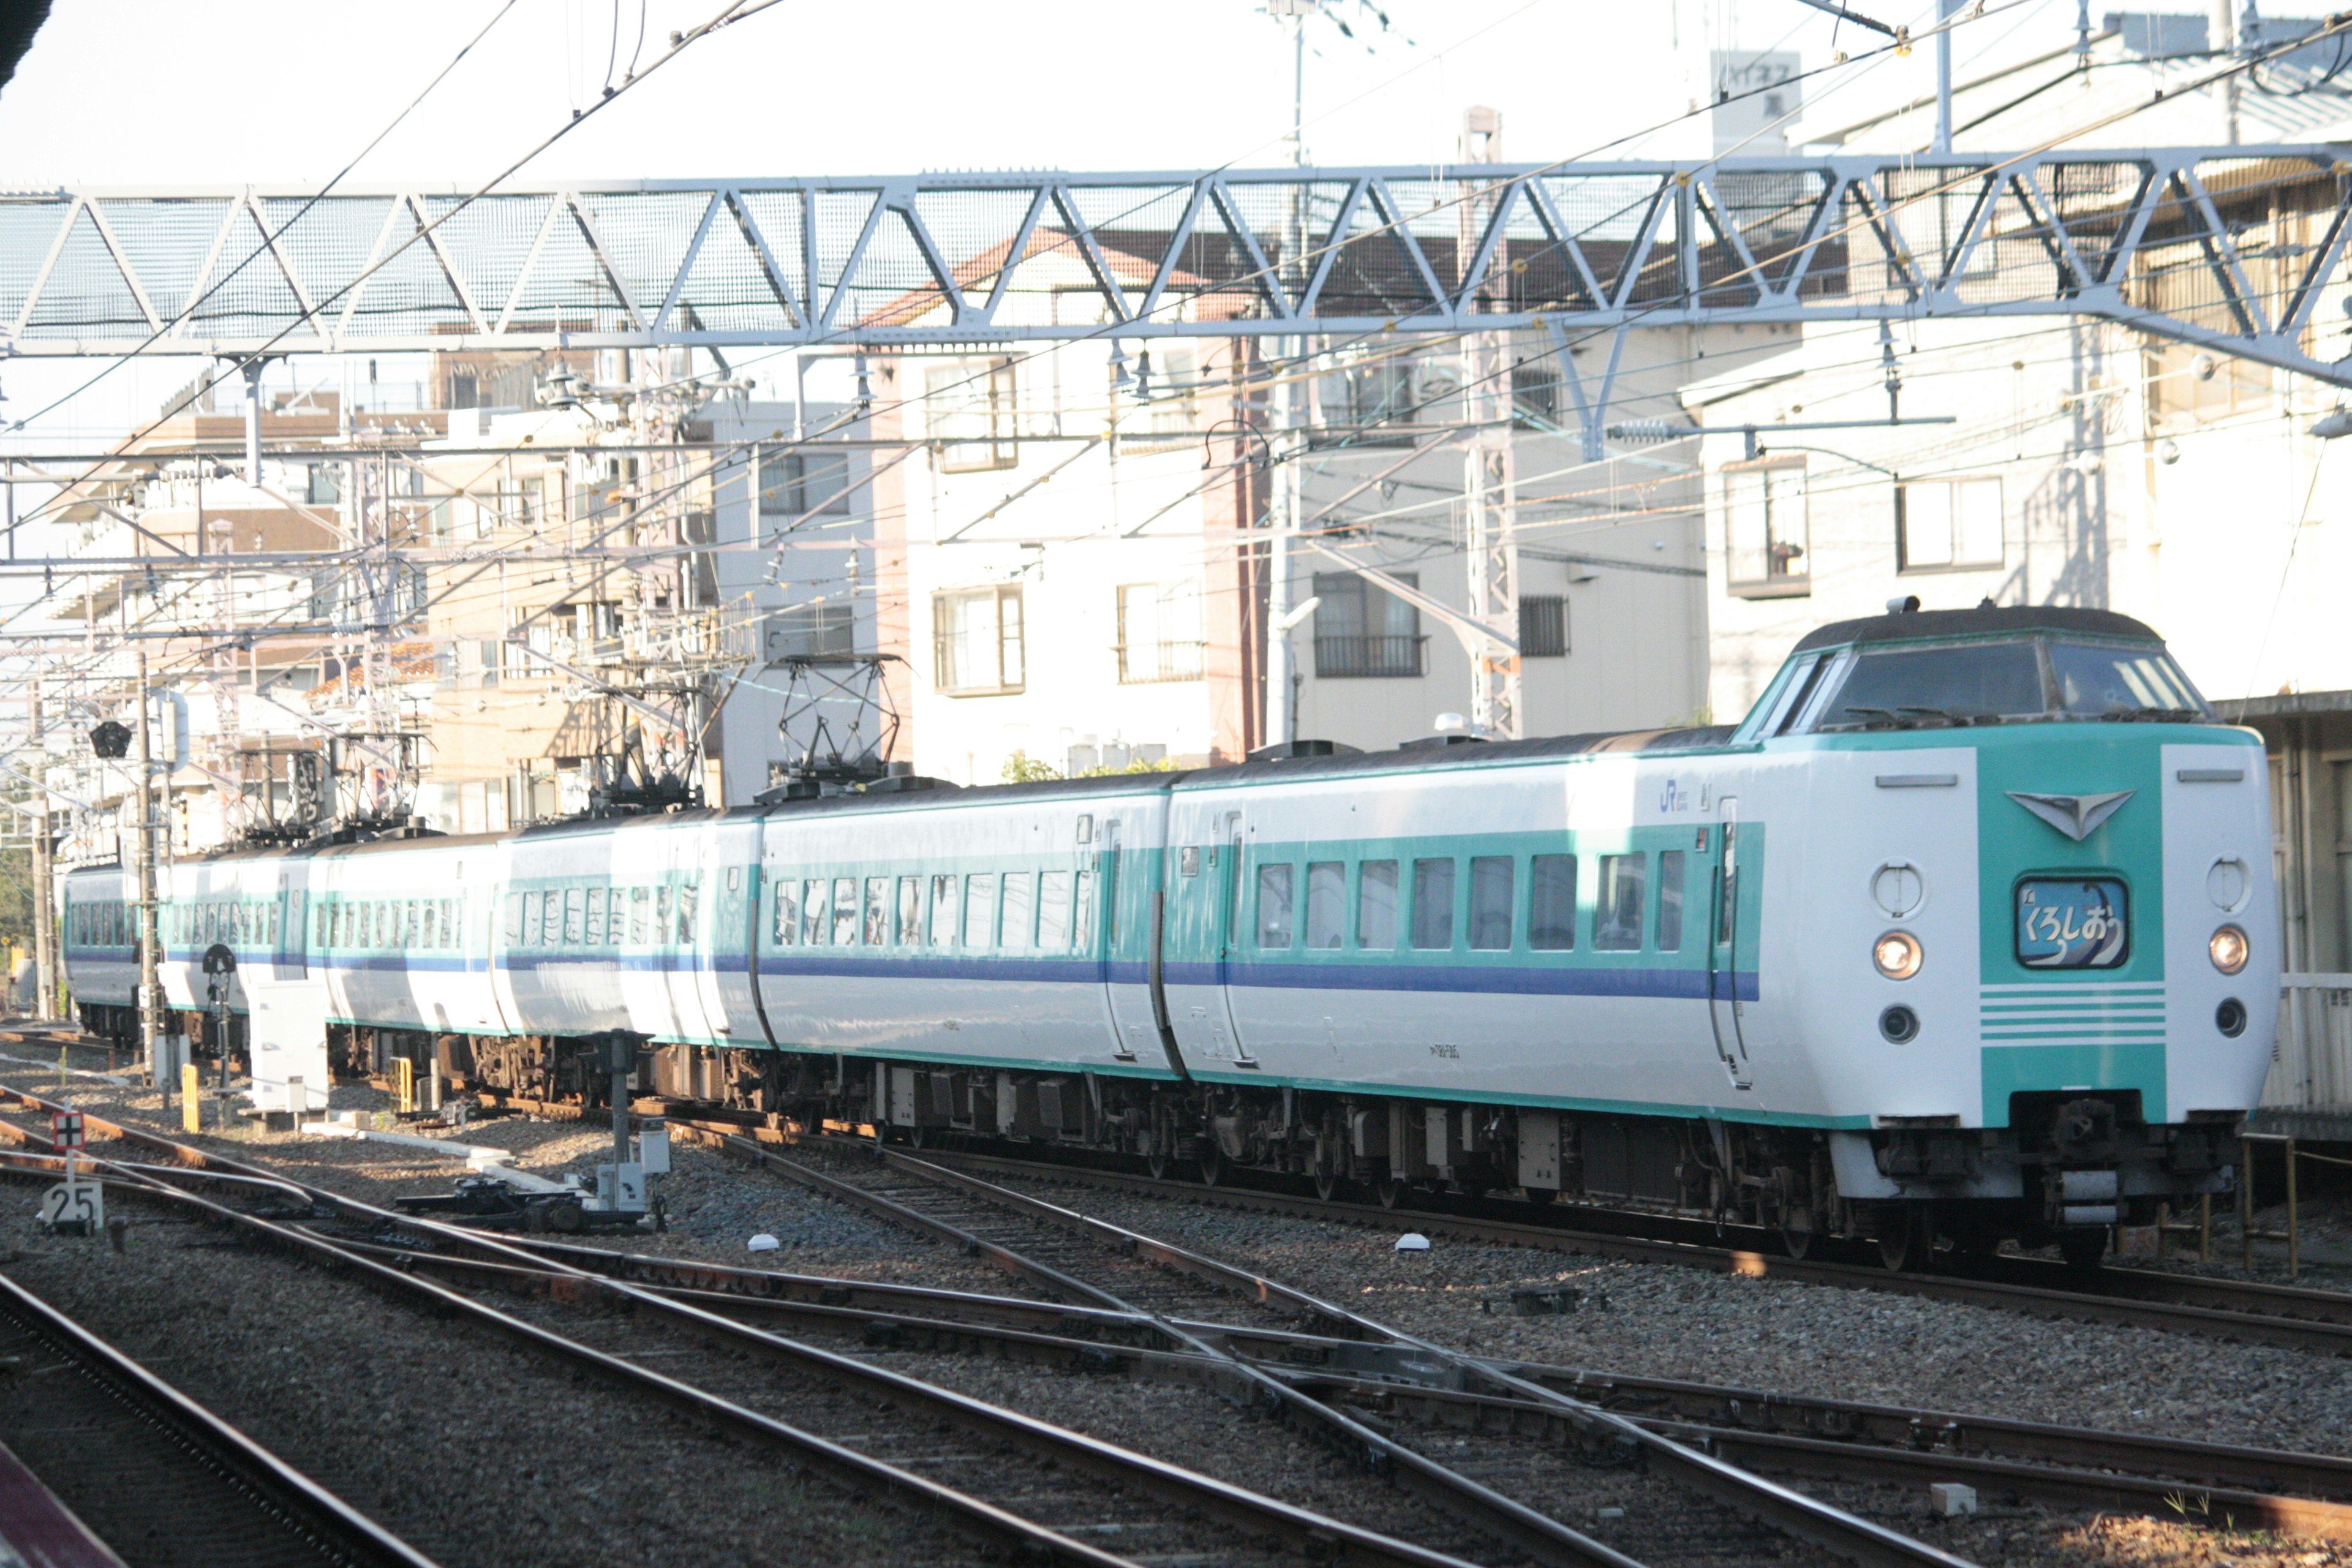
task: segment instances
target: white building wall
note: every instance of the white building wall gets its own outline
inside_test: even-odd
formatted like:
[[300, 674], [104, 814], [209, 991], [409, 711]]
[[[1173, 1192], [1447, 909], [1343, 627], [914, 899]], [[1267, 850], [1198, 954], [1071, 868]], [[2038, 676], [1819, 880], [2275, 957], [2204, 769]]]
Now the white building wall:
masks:
[[[1890, 600], [1916, 595], [1927, 608], [1961, 608], [1979, 603], [2074, 605], [2113, 609], [2145, 619], [2167, 638], [2192, 679], [2213, 699], [2352, 687], [2352, 648], [2337, 629], [2352, 484], [2328, 482], [2336, 458], [2306, 428], [2332, 402], [2323, 389], [2153, 344], [2126, 330], [2086, 321], [2002, 332], [1990, 327], [1936, 324], [1913, 329], [1898, 353], [1905, 418], [1949, 417], [1953, 423], [1774, 434], [1774, 426], [1809, 420], [1885, 418], [1886, 405], [1872, 328], [1816, 331], [1745, 392], [1727, 395], [1728, 379], [1685, 393], [1708, 397], [1707, 424], [1760, 423], [1763, 459], [1803, 462], [1809, 579], [1799, 593], [1764, 595], [1731, 583], [1732, 521], [1727, 485], [1746, 461], [1741, 437], [1708, 437], [1707, 611], [1713, 632], [1712, 705], [1725, 720], [1744, 713], [1799, 637], [1821, 624], [1883, 612]], [[1979, 564], [1906, 568], [1897, 555], [1896, 487], [1986, 479], [2000, 484], [2000, 555]]]

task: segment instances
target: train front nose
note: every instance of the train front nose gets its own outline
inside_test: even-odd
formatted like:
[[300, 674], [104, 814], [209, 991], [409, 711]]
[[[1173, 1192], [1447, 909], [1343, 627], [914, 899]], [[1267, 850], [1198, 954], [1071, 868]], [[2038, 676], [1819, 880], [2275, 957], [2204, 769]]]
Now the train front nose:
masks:
[[2158, 1205], [2226, 1186], [2226, 1132], [2258, 1101], [2275, 1012], [2277, 946], [2268, 870], [2268, 812], [2260, 745], [2230, 731], [2103, 724], [2042, 737], [2034, 747], [1987, 747], [1980, 755], [1980, 1049], [1985, 1126], [2008, 1129], [2030, 1220], [2059, 1229], [2147, 1220]]

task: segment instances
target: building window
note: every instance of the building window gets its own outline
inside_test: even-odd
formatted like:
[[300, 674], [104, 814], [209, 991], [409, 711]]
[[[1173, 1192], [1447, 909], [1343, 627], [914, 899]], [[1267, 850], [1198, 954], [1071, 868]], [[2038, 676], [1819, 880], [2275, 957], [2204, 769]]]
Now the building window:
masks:
[[849, 605], [808, 605], [787, 607], [766, 616], [763, 631], [765, 658], [772, 663], [794, 658], [821, 658], [854, 657], [856, 644], [856, 608]]
[[1189, 583], [1128, 584], [1117, 588], [1119, 681], [1129, 684], [1201, 679], [1203, 671], [1204, 647], [1199, 584]]
[[1733, 594], [1748, 597], [1801, 595], [1810, 593], [1810, 564], [1805, 470], [1801, 463], [1770, 462], [1725, 468], [1722, 477], [1727, 587]]
[[341, 500], [342, 476], [341, 465], [336, 463], [318, 463], [309, 466], [306, 471], [305, 501], [310, 506], [339, 505]]
[[929, 369], [926, 379], [931, 439], [939, 445], [940, 467], [948, 473], [1011, 468], [1017, 459], [1014, 363], [1008, 357], [982, 361], [959, 361]]
[[759, 510], [761, 517], [790, 521], [811, 515], [845, 515], [851, 511], [849, 460], [846, 453], [793, 452], [764, 456], [758, 465]]
[[[1315, 574], [1313, 595], [1320, 601], [1314, 613], [1316, 673], [1319, 679], [1415, 678], [1423, 676], [1426, 638], [1420, 634], [1419, 612], [1414, 606], [1381, 590], [1356, 573]], [[1417, 573], [1391, 574], [1407, 587], [1419, 588]]]
[[1567, 600], [1561, 595], [1522, 595], [1519, 601], [1518, 637], [1521, 658], [1546, 658], [1563, 657], [1569, 652]]
[[2004, 555], [2001, 482], [1997, 477], [1933, 482], [1908, 482], [1896, 487], [1897, 567], [1903, 572], [1942, 571], [2000, 566]]
[[1023, 590], [1017, 584], [934, 595], [935, 682], [942, 692], [963, 695], [1016, 692], [1024, 686]]
[[1327, 426], [1339, 427], [1324, 440], [1343, 440], [1351, 447], [1408, 444], [1412, 438], [1412, 427], [1418, 423], [1444, 423], [1459, 417], [1460, 372], [1454, 355], [1443, 355], [1416, 359], [1384, 351], [1347, 366], [1323, 379], [1321, 390]]

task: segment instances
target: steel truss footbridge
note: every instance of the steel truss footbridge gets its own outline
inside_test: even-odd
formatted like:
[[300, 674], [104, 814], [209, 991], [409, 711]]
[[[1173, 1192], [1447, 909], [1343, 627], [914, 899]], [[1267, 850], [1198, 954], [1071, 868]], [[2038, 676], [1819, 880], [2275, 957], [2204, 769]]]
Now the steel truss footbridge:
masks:
[[[242, 360], [317, 353], [677, 347], [852, 347], [874, 353], [989, 353], [1082, 340], [1276, 339], [1276, 357], [1357, 344], [1457, 339], [1465, 351], [1470, 615], [1434, 605], [1474, 652], [1473, 722], [1516, 734], [1517, 662], [1508, 363], [1538, 353], [1549, 361], [1597, 460], [1624, 335], [1636, 329], [1754, 323], [1986, 321], [2019, 317], [2092, 318], [2352, 388], [2345, 258], [2352, 205], [2352, 143], [1620, 162], [1085, 174], [1042, 172], [376, 189], [101, 189], [0, 193], [0, 356], [212, 355]], [[1297, 531], [1278, 462], [1269, 592], [1286, 608], [1285, 538]], [[1285, 644], [1271, 637], [1268, 686], [1286, 689]], [[1581, 373], [1570, 350], [1594, 339], [1607, 344]], [[1297, 417], [1276, 414], [1274, 434], [1297, 446]]]
[[853, 345], [882, 352], [1116, 338], [1454, 334], [1537, 328], [1580, 335], [1638, 326], [2071, 315], [2100, 318], [2345, 385], [2352, 383], [2342, 311], [2352, 143], [1984, 153], [1108, 174], [1012, 173], [553, 184], [474, 194], [452, 189], [101, 189], [0, 193], [0, 349], [12, 355], [333, 353], [575, 347]]

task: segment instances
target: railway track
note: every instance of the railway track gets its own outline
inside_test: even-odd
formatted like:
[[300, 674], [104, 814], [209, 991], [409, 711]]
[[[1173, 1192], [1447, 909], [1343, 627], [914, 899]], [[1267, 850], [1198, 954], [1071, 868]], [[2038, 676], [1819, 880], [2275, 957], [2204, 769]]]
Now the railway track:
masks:
[[[1147, 1316], [1192, 1354], [1190, 1370], [1260, 1413], [1280, 1411], [1457, 1522], [1435, 1549], [1408, 1544], [1179, 1471], [1207, 1489], [1181, 1510], [1197, 1516], [1213, 1505], [1257, 1510], [1247, 1531], [1287, 1552], [1333, 1563], [1535, 1563], [1662, 1568], [1724, 1561], [1845, 1562], [1954, 1568], [1963, 1560], [1529, 1384], [1533, 1398], [1577, 1411], [1586, 1464], [1531, 1439], [1507, 1443], [1520, 1463], [1570, 1482], [1589, 1474], [1591, 1458], [1619, 1468], [1638, 1458], [1675, 1478], [1680, 1507], [1643, 1510], [1645, 1553], [1638, 1558], [1563, 1523], [1544, 1509], [1518, 1501], [1487, 1482], [1497, 1444], [1481, 1440], [1477, 1479], [1422, 1451], [1433, 1444], [1408, 1445], [1225, 1352], [1171, 1329], [1167, 1309], [1216, 1299], [1214, 1289], [1162, 1285], [1149, 1313], [1097, 1285], [1001, 1243], [998, 1261], [1058, 1290], [1077, 1290], [1109, 1309]], [[631, 1342], [643, 1345], [646, 1318], [658, 1314], [725, 1347], [792, 1362], [800, 1372], [875, 1391], [888, 1385], [898, 1402], [925, 1399], [927, 1422], [982, 1419], [972, 1402], [614, 1278], [603, 1278], [484, 1236], [370, 1206], [143, 1131], [89, 1119], [92, 1136], [116, 1136], [238, 1183], [275, 1181], [312, 1203], [384, 1229], [430, 1237], [482, 1262], [528, 1272], [544, 1267], [561, 1275], [549, 1292], [577, 1302], [603, 1296], [637, 1309]], [[199, 1207], [218, 1222], [263, 1230], [288, 1245], [436, 1297], [470, 1316], [545, 1342], [552, 1333], [394, 1261], [368, 1256], [300, 1226], [247, 1214], [197, 1194], [179, 1192], [173, 1201]], [[600, 1369], [654, 1375], [592, 1345], [567, 1344], [564, 1352]], [[1143, 1488], [1140, 1473], [1122, 1477], [1110, 1500], [1092, 1499], [1084, 1518], [1117, 1520], [1118, 1493]], [[1058, 1433], [1066, 1445], [1053, 1468], [1076, 1470], [1086, 1447], [1108, 1449], [1074, 1433]], [[1044, 1531], [1029, 1548], [1067, 1562], [1068, 1537]], [[1183, 1562], [1242, 1561], [1231, 1548], [1174, 1552]], [[156, 1183], [157, 1195], [175, 1190], [152, 1173], [123, 1167], [119, 1179]], [[0, 1094], [47, 1110], [40, 1097], [0, 1088]], [[996, 1409], [988, 1417], [1026, 1427], [1043, 1426]], [[1618, 1477], [1618, 1488], [1643, 1486], [1642, 1477]]]
[[[1247, 1354], [1303, 1389], [1376, 1412], [1408, 1410], [1421, 1424], [1478, 1430], [1532, 1428], [1571, 1447], [1588, 1436], [1557, 1408], [1507, 1385], [1516, 1380], [1627, 1416], [1654, 1433], [1757, 1470], [1832, 1482], [1870, 1479], [1913, 1485], [1959, 1479], [1991, 1493], [2071, 1507], [2233, 1518], [2242, 1524], [2311, 1537], [2352, 1541], [2352, 1459], [1499, 1361], [1447, 1352], [1214, 1260], [898, 1152], [880, 1157], [902, 1173], [932, 1176], [1127, 1253], [1223, 1283], [1230, 1292], [1314, 1319], [1322, 1332], [1204, 1322], [1181, 1324], [1194, 1335]], [[732, 1152], [777, 1168], [780, 1157], [744, 1139], [730, 1138]], [[1059, 1325], [1095, 1336], [1118, 1323], [1079, 1321]], [[902, 1331], [938, 1331], [914, 1313]], [[656, 1260], [633, 1258], [620, 1268], [651, 1268]], [[1087, 1342], [1073, 1337], [1066, 1354]]]
[[[1876, 1479], [1918, 1489], [1935, 1481], [1965, 1481], [1990, 1494], [2072, 1508], [2233, 1518], [2242, 1525], [2318, 1539], [2352, 1540], [2352, 1459], [2315, 1455], [1474, 1357], [1476, 1365], [1536, 1382], [1755, 1470], [1822, 1480]], [[1416, 1352], [1357, 1340], [1221, 1321], [1172, 1319], [1027, 1299], [730, 1268], [529, 1238], [518, 1246], [693, 1300], [714, 1311], [852, 1340], [866, 1347], [982, 1353], [1073, 1371], [1146, 1376], [1197, 1376], [1187, 1352], [1171, 1349], [1165, 1328], [1249, 1357], [1266, 1373], [1319, 1398], [1336, 1398], [1360, 1411], [1459, 1431], [1524, 1426], [1573, 1449], [1582, 1435], [1549, 1426], [1547, 1411], [1528, 1402], [1468, 1389]], [[410, 1268], [479, 1278], [497, 1267], [459, 1258], [384, 1247]], [[529, 1292], [556, 1289], [554, 1273], [505, 1268], [499, 1282]]]
[[[1813, 1469], [1799, 1447], [1787, 1472], [1833, 1475], [1864, 1446], [1906, 1454], [1902, 1479], [1932, 1468], [1939, 1479], [1975, 1479], [2059, 1501], [2081, 1502], [2116, 1475], [2139, 1479], [2103, 1506], [2135, 1506], [2176, 1496], [2229, 1506], [2268, 1527], [2352, 1539], [2352, 1508], [2309, 1508], [2309, 1503], [2352, 1504], [2352, 1458], [1861, 1402], [1474, 1356], [1479, 1364], [1507, 1371], [1648, 1424], [1711, 1428], [1704, 1439], [1726, 1447], [1780, 1435], [1834, 1446]], [[1160, 1374], [1182, 1355], [1166, 1348], [1158, 1324], [1146, 1315], [1024, 1299], [719, 1266], [524, 1237], [517, 1245], [664, 1290], [687, 1293], [714, 1310], [864, 1341], [944, 1350], [961, 1349], [1082, 1369]], [[1307, 1386], [1357, 1387], [1373, 1394], [1431, 1385], [1427, 1365], [1364, 1341], [1219, 1321], [1174, 1318], [1171, 1327], [1250, 1356], [1269, 1371]], [[405, 1253], [413, 1268], [480, 1268], [466, 1259]], [[2051, 1488], [2000, 1467], [2003, 1460], [2053, 1471]], [[1517, 1403], [1478, 1395], [1472, 1402], [1512, 1413]], [[1459, 1394], [1451, 1379], [1434, 1385]]]
[[[5, 1277], [0, 1277], [0, 1443], [68, 1507], [112, 1555], [42, 1555], [31, 1549], [8, 1562], [120, 1563], [141, 1568], [433, 1568], [427, 1559], [226, 1423]], [[0, 1518], [11, 1538], [28, 1519], [23, 1497], [12, 1492]]]
[[[1655, 1563], [1727, 1552], [1780, 1555], [1791, 1542], [1852, 1563], [1951, 1563], [1948, 1553], [1736, 1466], [1506, 1368], [1456, 1353], [1182, 1247], [1053, 1205], [928, 1162], [892, 1152], [853, 1181], [736, 1140], [734, 1151], [876, 1215], [964, 1247], [1057, 1299], [1143, 1315], [1211, 1352], [1228, 1356], [1280, 1388], [1288, 1414], [1343, 1442], [1362, 1445], [1402, 1480], [1456, 1511], [1482, 1510], [1499, 1535], [1527, 1514], [1558, 1513], [1594, 1466], [1643, 1467], [1675, 1488], [1680, 1531], [1648, 1526], [1641, 1554]], [[1318, 1338], [1386, 1355], [1387, 1363], [1451, 1382], [1467, 1401], [1490, 1414], [1514, 1402], [1541, 1415], [1534, 1431], [1518, 1419], [1482, 1424], [1476, 1443], [1436, 1435], [1441, 1424], [1424, 1424], [1408, 1439], [1367, 1405], [1353, 1406], [1221, 1342], [1226, 1335], [1182, 1328], [1170, 1314], [1229, 1308], [1236, 1298], [1257, 1308], [1279, 1331], [1310, 1324]]]
[[[499, 1244], [508, 1260], [404, 1246], [342, 1243], [403, 1271], [468, 1275], [484, 1286], [579, 1299], [582, 1274], [604, 1275], [709, 1312], [852, 1338], [865, 1350], [971, 1350], [1080, 1370], [1215, 1381], [1202, 1352], [1220, 1352], [1392, 1441], [1397, 1427], [1477, 1435], [1479, 1485], [1515, 1484], [1501, 1469], [1569, 1454], [1589, 1463], [1597, 1448], [1589, 1417], [1560, 1404], [1586, 1405], [1675, 1446], [1761, 1471], [1835, 1482], [1965, 1480], [1997, 1499], [2168, 1515], [2188, 1511], [2308, 1537], [2352, 1540], [2351, 1460], [1452, 1356], [1253, 1276], [893, 1151], [881, 1163], [893, 1178], [788, 1172], [845, 1200], [905, 1211], [899, 1217], [996, 1263], [1055, 1301], [814, 1278], [641, 1257], [525, 1237]], [[1246, 1323], [1227, 1322], [1235, 1292], [1272, 1310]], [[782, 1158], [751, 1140], [734, 1137], [735, 1152], [763, 1163]], [[1702, 1526], [1694, 1535], [1702, 1546], [1732, 1546], [1730, 1535]], [[1003, 1213], [1018, 1212], [1031, 1228], [1017, 1237], [1002, 1228]], [[1066, 1175], [1066, 1168], [1018, 1166], [1024, 1173]], [[1750, 1535], [1748, 1554], [1764, 1555], [1769, 1540]], [[1496, 1439], [1518, 1446], [1498, 1465]], [[1118, 1289], [1098, 1282], [1106, 1267], [1118, 1274]]]
[[[1020, 1561], [1134, 1568], [1137, 1561], [1251, 1568], [1298, 1560], [1375, 1568], [1458, 1568], [1514, 1560], [1490, 1550], [1470, 1557], [1395, 1538], [709, 1311], [697, 1303], [539, 1258], [495, 1238], [383, 1209], [143, 1131], [89, 1117], [88, 1130], [166, 1155], [175, 1165], [91, 1160], [118, 1190], [179, 1205], [336, 1268], [659, 1397], [719, 1427], [784, 1448], [798, 1464], [858, 1493], [883, 1492], [937, 1513], [988, 1547]], [[320, 1233], [316, 1214], [331, 1214], [381, 1234], [404, 1232], [468, 1254], [479, 1289], [446, 1285], [377, 1244], [352, 1245]], [[717, 1346], [728, 1364], [689, 1382], [641, 1365], [679, 1334]], [[500, 1310], [483, 1297], [529, 1274], [566, 1314], [563, 1332], [536, 1316]], [[57, 1167], [51, 1156], [20, 1152], [0, 1156], [0, 1165], [47, 1176]], [[257, 1212], [226, 1200], [275, 1194], [301, 1200], [292, 1214]], [[792, 1404], [792, 1425], [754, 1407], [754, 1400], [782, 1389]], [[1633, 1560], [1597, 1547], [1577, 1562], [1640, 1568]], [[35, 1109], [51, 1109], [39, 1096], [0, 1087], [0, 1094]], [[584, 1317], [572, 1310], [589, 1304], [624, 1309]]]
[[[1471, 1241], [1609, 1257], [1727, 1273], [1951, 1301], [2051, 1320], [2109, 1323], [2336, 1355], [2352, 1355], [2352, 1293], [2115, 1267], [2085, 1271], [2042, 1259], [2001, 1256], [1983, 1273], [1901, 1271], [1821, 1258], [1794, 1259], [1771, 1250], [1759, 1234], [1749, 1247], [1698, 1239], [1715, 1227], [1615, 1211], [1585, 1211], [1567, 1205], [1485, 1205], [1476, 1209], [1381, 1205], [1222, 1184], [1217, 1186], [1055, 1161], [1029, 1161], [990, 1152], [931, 1149], [922, 1158], [961, 1170], [1160, 1196], [1238, 1209], [1394, 1231], [1413, 1230]], [[779, 1132], [680, 1113], [670, 1117], [670, 1125], [782, 1146], [797, 1141], [866, 1149], [866, 1141]]]

